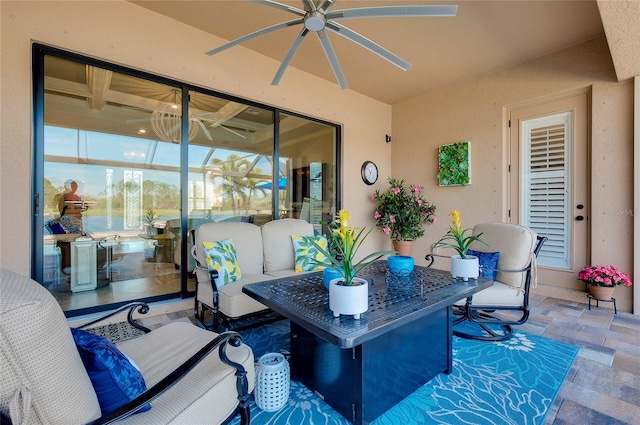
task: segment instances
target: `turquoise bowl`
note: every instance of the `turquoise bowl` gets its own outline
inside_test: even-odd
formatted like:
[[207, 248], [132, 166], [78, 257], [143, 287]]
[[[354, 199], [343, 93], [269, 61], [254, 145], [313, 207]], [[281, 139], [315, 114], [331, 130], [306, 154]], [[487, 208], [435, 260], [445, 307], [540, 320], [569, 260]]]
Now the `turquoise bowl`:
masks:
[[327, 267], [323, 269], [323, 283], [328, 292], [330, 284], [330, 281], [334, 279], [343, 277], [341, 273], [335, 269]]
[[[340, 271], [336, 269], [342, 270], [342, 268], [341, 267], [335, 268], [325, 267], [323, 270], [323, 283], [328, 292], [329, 288], [331, 279], [332, 280], [338, 278], [343, 278], [343, 276]], [[355, 275], [355, 273], [351, 274]]]
[[413, 257], [400, 255], [396, 255], [394, 256], [389, 256], [387, 260], [387, 264], [389, 271], [393, 274], [397, 276], [407, 276], [413, 271], [414, 267], [414, 261]]

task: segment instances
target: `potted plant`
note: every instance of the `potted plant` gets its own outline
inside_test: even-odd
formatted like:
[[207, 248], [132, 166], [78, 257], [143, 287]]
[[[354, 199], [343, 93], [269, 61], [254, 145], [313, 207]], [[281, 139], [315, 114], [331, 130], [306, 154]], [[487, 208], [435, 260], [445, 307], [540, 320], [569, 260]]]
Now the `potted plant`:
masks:
[[151, 236], [155, 235], [155, 228], [154, 226], [156, 222], [159, 217], [158, 216], [152, 208], [151, 208], [149, 209], [148, 209], [144, 217], [143, 218], [144, 224], [145, 222], [145, 230], [147, 234], [147, 235]]
[[368, 308], [368, 282], [356, 275], [365, 268], [385, 255], [392, 253], [392, 251], [380, 251], [367, 255], [359, 261], [355, 261], [356, 253], [369, 233], [373, 230], [373, 226], [369, 229], [350, 227], [348, 224], [351, 217], [347, 210], [340, 210], [335, 221], [335, 225], [330, 227], [331, 231], [328, 236], [329, 242], [327, 249], [312, 241], [316, 248], [326, 257], [324, 263], [314, 259], [310, 260], [322, 265], [328, 266], [334, 269], [339, 273], [340, 277], [331, 280], [329, 288], [329, 307], [335, 318], [341, 315], [353, 315], [354, 319], [359, 319], [362, 313], [366, 312]]
[[[340, 270], [341, 266], [328, 265], [323, 268], [323, 284], [328, 292], [330, 288], [330, 282], [334, 279], [342, 277]], [[339, 250], [340, 249], [338, 240], [334, 238], [328, 238], [327, 249], [340, 263], [342, 260], [342, 256]], [[326, 227], [330, 234], [339, 229], [341, 225], [334, 220], [330, 222], [321, 222], [322, 225]]]
[[436, 242], [433, 246], [434, 248], [443, 247], [448, 247], [455, 250], [457, 255], [451, 255], [451, 272], [452, 276], [461, 278], [466, 281], [469, 277], [476, 279], [479, 275], [479, 262], [477, 257], [467, 255], [471, 243], [477, 241], [487, 245], [479, 237], [483, 234], [465, 236], [466, 233], [472, 229], [462, 227], [461, 212], [454, 209], [449, 214], [452, 218], [452, 222], [447, 233]]
[[[394, 244], [394, 248], [399, 255], [411, 255], [411, 248], [414, 240], [424, 236], [425, 230], [423, 225], [434, 223], [436, 219], [435, 215], [436, 207], [425, 198], [422, 185], [407, 185], [404, 179], [396, 179], [391, 177], [387, 180], [389, 187], [383, 191], [377, 190], [371, 195], [371, 199], [377, 203], [374, 213], [376, 224], [385, 234], [389, 235]], [[408, 251], [402, 250], [401, 245], [409, 245]]]
[[603, 300], [607, 301], [612, 299], [615, 286], [622, 285], [629, 287], [632, 283], [629, 277], [626, 273], [621, 272], [611, 265], [603, 266], [595, 265], [597, 266], [585, 266], [578, 274], [579, 279], [586, 283], [590, 294], [595, 298], [599, 300]]

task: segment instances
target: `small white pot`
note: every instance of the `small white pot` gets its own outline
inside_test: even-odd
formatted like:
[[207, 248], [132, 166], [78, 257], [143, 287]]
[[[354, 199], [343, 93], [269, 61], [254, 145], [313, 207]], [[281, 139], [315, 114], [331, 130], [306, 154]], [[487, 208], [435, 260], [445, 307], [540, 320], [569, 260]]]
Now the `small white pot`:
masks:
[[367, 281], [361, 278], [353, 277], [353, 285], [347, 286], [342, 285], [344, 278], [331, 279], [329, 291], [329, 307], [332, 312], [334, 317], [338, 317], [341, 315], [352, 315], [356, 320], [360, 319], [362, 313], [366, 312], [369, 306], [368, 297], [368, 292], [369, 286]]
[[466, 281], [470, 278], [477, 279], [479, 275], [479, 261], [477, 257], [468, 255], [467, 257], [463, 259], [458, 255], [451, 255], [451, 275], [455, 278], [462, 278], [462, 280]]

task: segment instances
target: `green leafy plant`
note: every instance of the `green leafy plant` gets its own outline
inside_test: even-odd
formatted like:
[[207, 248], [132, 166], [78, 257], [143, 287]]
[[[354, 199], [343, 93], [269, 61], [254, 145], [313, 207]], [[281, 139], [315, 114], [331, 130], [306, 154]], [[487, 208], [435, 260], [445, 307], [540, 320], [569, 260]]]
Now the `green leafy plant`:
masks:
[[440, 186], [447, 186], [456, 185], [465, 186], [470, 183], [470, 142], [466, 141], [447, 145], [440, 146], [438, 152], [439, 171], [437, 175]]
[[392, 240], [403, 241], [415, 240], [420, 237], [424, 236], [425, 231], [423, 225], [434, 223], [436, 219], [435, 214], [436, 206], [428, 202], [424, 196], [422, 185], [406, 185], [404, 181], [389, 177], [388, 181], [389, 187], [383, 191], [377, 190], [371, 195], [371, 199], [377, 203], [374, 213], [376, 224], [384, 233], [390, 236]]
[[151, 209], [148, 209], [144, 217], [143, 218], [144, 222], [148, 224], [149, 226], [153, 226], [158, 219], [159, 217], [155, 212], [153, 208], [149, 208]]
[[[368, 255], [356, 262], [355, 257], [358, 250], [365, 239], [374, 227], [368, 229], [351, 227], [347, 225], [351, 217], [347, 210], [340, 210], [335, 221], [335, 225], [329, 226], [332, 232], [328, 236], [329, 243], [327, 248], [323, 248], [314, 241], [312, 242], [316, 247], [326, 258], [329, 262], [344, 279], [346, 287], [353, 285], [353, 278], [362, 270], [385, 255], [393, 254], [393, 251], [379, 251]], [[322, 262], [312, 259], [316, 264], [327, 266], [327, 261]]]
[[459, 254], [462, 259], [467, 258], [466, 255], [470, 245], [472, 242], [477, 241], [486, 245], [488, 245], [479, 238], [483, 234], [465, 236], [466, 232], [472, 230], [468, 228], [466, 229], [462, 227], [461, 215], [460, 211], [454, 209], [449, 214], [452, 218], [452, 222], [447, 233], [437, 242], [433, 246], [434, 248], [443, 247], [448, 247], [454, 249]]

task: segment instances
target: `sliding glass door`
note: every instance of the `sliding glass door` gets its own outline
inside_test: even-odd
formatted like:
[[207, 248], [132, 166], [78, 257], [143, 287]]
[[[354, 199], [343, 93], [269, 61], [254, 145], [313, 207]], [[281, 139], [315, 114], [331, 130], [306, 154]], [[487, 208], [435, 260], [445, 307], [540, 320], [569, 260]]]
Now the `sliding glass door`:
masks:
[[332, 220], [338, 194], [337, 171], [340, 132], [337, 126], [157, 77], [37, 45], [34, 57], [34, 154], [34, 278], [47, 288], [70, 316], [109, 308], [135, 300], [158, 300], [189, 296], [195, 290], [194, 262], [191, 256], [193, 230], [206, 222], [241, 221], [259, 226], [271, 220], [292, 217], [308, 220], [321, 232], [323, 223]]
[[[65, 311], [83, 309], [105, 304], [119, 303], [141, 298], [165, 298], [181, 292], [180, 271], [174, 267], [175, 235], [165, 231], [166, 219], [181, 216], [180, 149], [180, 111], [173, 108], [178, 92], [176, 88], [67, 59], [46, 55], [44, 59], [44, 115], [42, 149], [43, 155], [43, 195], [41, 204], [45, 230], [42, 239], [42, 284], [52, 292]], [[158, 130], [163, 124], [171, 132], [177, 126], [176, 137], [171, 139]], [[168, 112], [161, 116], [155, 112], [168, 105]]]

